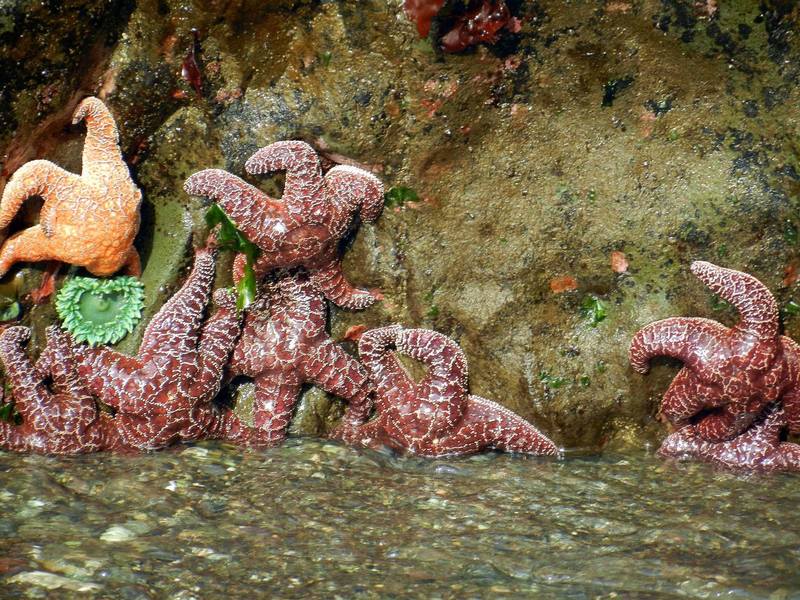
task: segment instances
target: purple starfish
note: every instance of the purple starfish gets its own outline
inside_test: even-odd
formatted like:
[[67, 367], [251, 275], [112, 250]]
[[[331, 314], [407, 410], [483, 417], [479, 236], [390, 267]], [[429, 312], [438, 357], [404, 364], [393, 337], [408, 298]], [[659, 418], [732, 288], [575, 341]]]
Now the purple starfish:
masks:
[[[367, 446], [388, 446], [397, 450], [428, 457], [470, 454], [488, 448], [512, 452], [540, 455], [556, 455], [559, 451], [555, 444], [532, 425], [511, 411], [492, 401], [468, 393], [466, 357], [454, 341], [437, 332], [421, 329], [404, 329], [398, 325], [367, 331], [359, 341], [359, 354], [376, 387], [377, 417], [345, 437], [346, 441]], [[429, 369], [421, 382], [415, 382], [395, 356], [395, 352], [409, 356], [424, 363]]]
[[283, 440], [303, 383], [309, 382], [350, 402], [343, 424], [343, 429], [350, 429], [366, 421], [372, 406], [370, 395], [372, 387], [362, 366], [330, 339], [326, 331], [327, 303], [304, 271], [278, 271], [274, 279], [262, 283], [257, 300], [248, 308], [240, 338], [235, 348], [228, 368], [231, 376], [243, 375], [254, 378], [256, 387], [254, 411], [255, 428], [258, 432], [258, 444], [269, 446], [278, 444]]
[[[232, 174], [220, 169], [207, 169], [189, 176], [184, 187], [189, 194], [208, 197], [218, 203], [262, 253], [257, 261], [255, 269], [258, 280], [275, 268], [305, 267], [309, 272], [311, 280], [329, 300], [342, 307], [354, 309], [364, 308], [380, 298], [379, 294], [353, 287], [343, 276], [339, 246], [356, 213], [366, 222], [372, 222], [381, 214], [384, 200], [382, 183], [371, 173], [352, 166], [336, 166], [323, 176], [317, 154], [308, 144], [298, 141], [281, 141], [260, 149], [246, 162], [245, 169], [249, 174], [263, 174], [278, 171], [286, 171], [284, 194], [280, 200], [274, 199]], [[240, 255], [235, 264], [234, 273], [237, 280], [241, 273], [245, 259]]]

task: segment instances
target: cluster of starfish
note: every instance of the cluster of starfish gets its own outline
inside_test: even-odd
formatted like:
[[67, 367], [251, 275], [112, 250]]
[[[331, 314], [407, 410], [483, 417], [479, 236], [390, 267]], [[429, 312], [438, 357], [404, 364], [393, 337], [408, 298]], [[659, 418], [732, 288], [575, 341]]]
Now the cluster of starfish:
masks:
[[[22, 347], [30, 331], [18, 325], [0, 331], [0, 354], [21, 425], [0, 420], [0, 448], [65, 455], [106, 450], [125, 452], [149, 450], [188, 440], [222, 439], [243, 445], [269, 447], [283, 441], [303, 384], [311, 383], [348, 401], [348, 411], [333, 436], [350, 444], [369, 447], [384, 446], [422, 456], [448, 456], [472, 453], [486, 448], [538, 455], [558, 455], [557, 446], [527, 421], [496, 403], [468, 393], [466, 358], [455, 342], [437, 332], [394, 325], [365, 332], [359, 340], [359, 360], [345, 352], [326, 332], [327, 301], [348, 309], [362, 309], [381, 297], [379, 292], [355, 288], [342, 273], [340, 242], [358, 219], [373, 222], [382, 210], [384, 196], [381, 181], [363, 169], [339, 165], [324, 173], [317, 152], [301, 141], [283, 141], [258, 150], [244, 165], [248, 174], [287, 173], [283, 196], [276, 200], [226, 170], [208, 169], [193, 174], [185, 183], [186, 192], [216, 201], [260, 251], [254, 270], [259, 289], [254, 302], [242, 314], [229, 290], [214, 292], [215, 313], [206, 317], [215, 273], [215, 237], [195, 253], [194, 266], [182, 287], [149, 322], [137, 355], [126, 356], [108, 347], [80, 344], [58, 327], [48, 328], [46, 347], [34, 365]], [[783, 432], [800, 433], [800, 346], [780, 333], [778, 305], [769, 290], [753, 276], [700, 261], [691, 264], [692, 273], [740, 312], [740, 321], [730, 328], [709, 319], [681, 317], [657, 321], [636, 332], [628, 351], [633, 369], [646, 374], [651, 358], [667, 355], [684, 363], [662, 399], [661, 415], [676, 428], [659, 449], [661, 456], [699, 459], [728, 467], [755, 470], [800, 470], [800, 445], [783, 442]], [[36, 194], [44, 199], [39, 223], [9, 237], [0, 249], [0, 276], [15, 262], [56, 259], [84, 267], [95, 275], [110, 275], [122, 268], [137, 276], [141, 270], [133, 239], [138, 229], [141, 197], [120, 154], [116, 125], [107, 108], [95, 97], [80, 103], [73, 118], [88, 125], [80, 177], [43, 160], [25, 164], [10, 180], [0, 201], [0, 227], [7, 227], [25, 199]], [[254, 426], [213, 402], [223, 383], [241, 375], [255, 380]], [[420, 361], [428, 368], [419, 382], [402, 366], [399, 354]], [[234, 280], [242, 278], [246, 259], [242, 254], [234, 260]]]
[[[235, 299], [229, 291], [219, 290], [213, 295], [219, 309], [210, 319], [203, 319], [210, 296], [215, 270], [215, 251], [206, 247], [196, 252], [193, 269], [181, 289], [161, 308], [148, 325], [137, 356], [130, 357], [104, 346], [94, 347], [74, 343], [70, 336], [55, 326], [48, 327], [47, 346], [34, 366], [20, 346], [30, 334], [25, 326], [8, 327], [0, 333], [0, 357], [5, 367], [6, 378], [13, 390], [15, 406], [22, 418], [22, 425], [0, 422], [0, 448], [54, 454], [72, 454], [109, 450], [129, 452], [161, 448], [177, 441], [214, 438], [246, 442], [252, 433], [233, 413], [220, 411], [211, 402], [219, 389], [223, 369], [237, 337], [241, 317], [237, 311]], [[96, 399], [113, 409], [113, 414], [99, 411]]]
[[[185, 283], [149, 322], [137, 355], [131, 358], [106, 346], [80, 344], [55, 326], [48, 329], [46, 347], [34, 365], [21, 346], [30, 334], [28, 328], [16, 326], [0, 331], [0, 355], [22, 424], [0, 422], [0, 448], [66, 455], [106, 450], [129, 452], [157, 449], [176, 442], [203, 439], [221, 439], [249, 446], [273, 446], [283, 440], [303, 383], [314, 384], [349, 401], [347, 413], [334, 436], [346, 442], [368, 446], [382, 445], [425, 456], [465, 454], [488, 448], [531, 454], [556, 455], [556, 446], [528, 422], [497, 404], [467, 393], [466, 358], [454, 342], [435, 332], [388, 327], [365, 333], [359, 347], [363, 364], [345, 352], [326, 332], [327, 299], [344, 308], [362, 309], [381, 297], [379, 293], [355, 288], [343, 276], [338, 246], [358, 214], [363, 221], [374, 221], [383, 209], [383, 185], [374, 175], [357, 168], [338, 165], [324, 174], [315, 150], [301, 141], [277, 142], [256, 152], [245, 164], [250, 174], [286, 171], [285, 191], [280, 199], [273, 199], [230, 173], [216, 169], [201, 170], [186, 181], [186, 191], [216, 201], [261, 251], [254, 270], [260, 284], [256, 300], [241, 314], [230, 291], [215, 291], [216, 313], [206, 318], [215, 271], [215, 237], [195, 253], [194, 266]], [[113, 118], [98, 99], [83, 101], [75, 116], [89, 123], [81, 178], [42, 161], [27, 164], [7, 186], [0, 209], [0, 224], [7, 224], [24, 198], [35, 193], [45, 197], [40, 224], [8, 240], [9, 247], [31, 232], [54, 240], [34, 257], [30, 252], [9, 254], [9, 261], [55, 258], [84, 266], [95, 274], [109, 274], [124, 266], [138, 275], [139, 263], [131, 242], [138, 226], [139, 195], [121, 159]], [[223, 382], [238, 376], [252, 377], [256, 387], [253, 427], [213, 402]], [[429, 373], [417, 384], [398, 363], [395, 351], [426, 363]], [[234, 264], [234, 280], [242, 277], [245, 257], [239, 255]], [[77, 249], [70, 255], [56, 249], [70, 240]], [[78, 232], [78, 218], [88, 223], [91, 231]], [[378, 414], [368, 422], [374, 403]], [[80, 232], [84, 243], [74, 243]]]
[[709, 319], [682, 317], [665, 319], [648, 325], [635, 334], [629, 349], [630, 362], [635, 370], [646, 374], [652, 357], [665, 356], [681, 360], [683, 366], [662, 399], [661, 414], [677, 428], [662, 444], [659, 453], [665, 457], [694, 458], [733, 468], [768, 471], [777, 470], [800, 470], [800, 445], [780, 441], [782, 432], [800, 433], [800, 347], [793, 340], [780, 334], [779, 311], [774, 297], [762, 283], [748, 274], [697, 261], [691, 265], [692, 272], [715, 293], [738, 309], [740, 321], [730, 328]]

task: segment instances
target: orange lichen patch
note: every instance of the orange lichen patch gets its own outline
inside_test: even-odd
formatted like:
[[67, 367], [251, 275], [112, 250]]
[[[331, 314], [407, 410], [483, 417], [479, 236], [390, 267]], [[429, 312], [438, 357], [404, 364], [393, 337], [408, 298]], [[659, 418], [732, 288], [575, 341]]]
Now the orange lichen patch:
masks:
[[365, 331], [366, 331], [367, 327], [363, 324], [360, 324], [349, 327], [342, 338], [343, 341], [350, 341], [357, 342]]
[[60, 269], [61, 263], [57, 261], [50, 261], [43, 275], [42, 281], [39, 287], [31, 292], [30, 295], [32, 302], [37, 305], [41, 304], [55, 292], [55, 282], [57, 273]]
[[610, 14], [617, 13], [626, 13], [630, 11], [632, 7], [631, 3], [625, 2], [611, 2], [605, 6], [605, 12]]
[[0, 203], [0, 228], [7, 227], [25, 200], [32, 196], [40, 196], [44, 201], [40, 215], [40, 223], [11, 236], [0, 249], [0, 276], [4, 275], [15, 262], [56, 260], [83, 267], [98, 277], [110, 275], [123, 268], [130, 274], [138, 276], [141, 270], [138, 254], [132, 244], [139, 227], [141, 193], [132, 180], [120, 151], [116, 125], [109, 111], [99, 99], [90, 97], [80, 103], [74, 114], [73, 123], [86, 120], [87, 134], [83, 152], [83, 164], [81, 176], [71, 173], [48, 161], [37, 160], [26, 163], [15, 172], [5, 188]]
[[610, 256], [611, 269], [617, 273], [623, 273], [627, 271], [629, 264], [624, 254], [620, 251], [613, 251]]
[[657, 118], [655, 112], [648, 111], [640, 116], [640, 133], [643, 138], [648, 138], [653, 132], [655, 122]]
[[574, 290], [578, 288], [577, 280], [570, 276], [563, 276], [552, 279], [549, 283], [551, 291], [556, 294]]
[[795, 264], [788, 264], [784, 269], [784, 277], [782, 283], [784, 287], [789, 287], [798, 281], [798, 277], [797, 268]]

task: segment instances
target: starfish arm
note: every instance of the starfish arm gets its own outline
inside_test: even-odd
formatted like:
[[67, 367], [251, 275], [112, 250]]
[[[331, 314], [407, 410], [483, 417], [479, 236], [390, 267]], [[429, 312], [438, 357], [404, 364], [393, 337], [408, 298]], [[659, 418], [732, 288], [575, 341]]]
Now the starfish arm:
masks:
[[55, 209], [60, 202], [74, 194], [76, 189], [83, 185], [79, 176], [69, 172], [46, 160], [35, 160], [25, 164], [16, 171], [7, 184], [0, 200], [0, 228], [7, 227], [25, 200], [32, 196], [40, 196], [45, 201], [41, 213], [42, 226], [48, 236], [52, 235], [53, 220]]
[[377, 417], [372, 420], [355, 428], [341, 426], [334, 429], [330, 434], [330, 438], [338, 440], [348, 444], [366, 447], [375, 447], [380, 445], [380, 441], [383, 435], [383, 423], [381, 417]]
[[141, 362], [146, 362], [156, 357], [166, 360], [176, 356], [180, 357], [188, 355], [196, 350], [200, 328], [210, 293], [210, 289], [215, 275], [215, 251], [206, 247], [196, 250], [193, 268], [185, 283], [164, 305], [151, 320], [145, 331], [138, 355]]
[[329, 300], [340, 307], [352, 310], [364, 309], [373, 304], [376, 300], [381, 299], [370, 291], [356, 288], [345, 279], [339, 258], [333, 260], [323, 267], [310, 271], [310, 277], [314, 284], [324, 295]]
[[535, 455], [558, 456], [559, 450], [555, 443], [530, 423], [515, 413], [495, 402], [478, 396], [471, 395], [466, 413], [456, 432], [436, 445], [446, 454], [458, 454], [472, 452], [488, 447], [503, 451]]
[[788, 426], [790, 433], [795, 434], [800, 433], [800, 346], [790, 338], [783, 335], [781, 339], [789, 370], [787, 378], [789, 385], [782, 398], [786, 422]]
[[697, 435], [701, 438], [710, 442], [723, 442], [734, 438], [749, 427], [756, 415], [741, 411], [737, 413], [734, 409], [735, 405], [729, 404], [705, 416], [697, 423], [696, 428]]
[[15, 406], [25, 421], [30, 421], [36, 418], [38, 409], [49, 399], [50, 394], [27, 355], [21, 348], [21, 344], [30, 338], [30, 329], [22, 326], [12, 326], [0, 332], [0, 359], [4, 366], [6, 376], [12, 387]]
[[780, 443], [780, 433], [784, 426], [782, 410], [773, 407], [767, 411], [766, 416], [754, 424], [745, 432], [730, 440], [715, 442], [704, 439], [698, 426], [687, 426], [667, 437], [658, 452], [662, 456], [682, 459], [692, 458], [721, 465], [729, 468], [764, 471], [800, 469], [800, 445]]
[[0, 421], [0, 448], [15, 452], [26, 452], [29, 448], [27, 432], [24, 431], [19, 427], [11, 423]]
[[185, 191], [191, 195], [206, 197], [219, 204], [240, 230], [254, 243], [265, 251], [273, 250], [277, 241], [287, 233], [288, 227], [283, 218], [283, 204], [272, 199], [257, 188], [247, 183], [237, 176], [220, 169], [206, 169], [189, 176], [184, 185]]
[[7, 273], [11, 266], [18, 262], [40, 262], [46, 260], [61, 260], [63, 257], [58, 245], [52, 242], [52, 238], [48, 238], [40, 225], [35, 225], [24, 230], [14, 234], [5, 241], [0, 249], [0, 277]]
[[271, 446], [278, 445], [285, 439], [294, 408], [298, 400], [302, 382], [297, 373], [292, 370], [279, 371], [275, 370], [260, 375], [255, 381], [254, 426], [258, 431], [257, 445], [264, 446]]
[[468, 372], [466, 358], [459, 346], [452, 340], [438, 332], [422, 329], [404, 329], [397, 334], [396, 339], [397, 351], [423, 363], [428, 367], [426, 374], [417, 386], [419, 396], [439, 405], [453, 407], [450, 412], [455, 411], [451, 418], [454, 422], [460, 420], [467, 403]]
[[728, 330], [721, 324], [708, 319], [685, 317], [675, 317], [654, 322], [642, 328], [634, 336], [629, 347], [629, 359], [632, 366], [637, 372], [648, 373], [650, 359], [659, 356], [667, 356], [680, 360], [687, 366], [695, 370], [701, 368], [706, 358], [714, 353], [719, 346], [720, 340]]
[[364, 368], [352, 357], [330, 339], [326, 339], [317, 345], [303, 363], [302, 368], [304, 377], [327, 392], [348, 400], [348, 406], [347, 411], [343, 419], [349, 426], [363, 424], [369, 416], [372, 406], [372, 400], [371, 396], [372, 386]]
[[135, 277], [140, 277], [142, 272], [140, 257], [137, 250], [133, 247], [131, 247], [126, 258], [122, 269], [125, 274]]
[[148, 405], [139, 399], [139, 392], [149, 374], [143, 372], [143, 365], [138, 359], [125, 355], [105, 346], [90, 347], [85, 344], [78, 344], [70, 340], [72, 352], [77, 370], [89, 392], [102, 402], [118, 411], [133, 415], [146, 415], [149, 410]]
[[754, 277], [745, 273], [720, 267], [704, 261], [695, 261], [691, 266], [691, 271], [711, 290], [725, 300], [735, 306], [742, 318], [735, 328], [753, 334], [759, 339], [772, 339], [779, 335], [779, 312], [777, 303], [774, 297], [766, 287]]
[[[257, 258], [253, 267], [255, 279], [258, 285], [270, 271], [274, 270], [275, 266], [272, 257], [262, 254]], [[235, 284], [239, 283], [243, 277], [246, 263], [246, 255], [241, 253], [237, 253], [234, 259], [232, 270], [232, 277]]]
[[800, 471], [800, 445], [795, 443], [783, 442], [779, 446], [769, 464], [774, 470], [789, 471], [796, 472]]
[[95, 97], [88, 97], [79, 104], [73, 115], [73, 125], [85, 120], [87, 130], [82, 159], [83, 163], [82, 172], [83, 176], [95, 177], [101, 180], [117, 180], [130, 181], [130, 175], [127, 165], [124, 163], [119, 145], [119, 134], [114, 118], [104, 103]]
[[319, 158], [313, 148], [304, 142], [298, 141], [280, 141], [260, 149], [245, 162], [245, 171], [250, 174], [263, 174], [278, 171], [286, 171], [286, 177], [283, 195], [281, 199], [290, 214], [297, 216], [304, 223], [320, 223], [327, 211], [326, 203], [321, 193], [323, 181]]
[[190, 433], [182, 438], [187, 441], [198, 439], [205, 439], [222, 440], [242, 446], [246, 446], [253, 440], [254, 430], [246, 425], [232, 410], [220, 409], [210, 403], [196, 407], [193, 416], [193, 422], [188, 429]]
[[662, 415], [675, 425], [680, 425], [705, 408], [712, 408], [718, 406], [723, 402], [722, 391], [698, 379], [696, 375], [689, 369], [683, 368], [674, 378], [663, 397], [660, 411]]
[[240, 333], [241, 316], [236, 307], [236, 297], [228, 290], [217, 290], [214, 294], [214, 300], [220, 309], [203, 325], [198, 348], [198, 354], [199, 366], [197, 376], [191, 387], [191, 396], [199, 402], [210, 402], [219, 391], [224, 367]]
[[338, 214], [346, 215], [346, 219], [329, 225], [332, 234], [339, 237], [344, 233], [353, 214], [358, 211], [362, 221], [369, 223], [375, 221], [381, 214], [384, 204], [384, 185], [376, 176], [369, 172], [359, 168], [347, 165], [338, 165], [329, 171], [325, 177], [325, 185], [328, 197], [333, 205], [339, 209]]
[[46, 330], [47, 343], [35, 365], [36, 375], [43, 378], [48, 376], [52, 379], [53, 389], [56, 393], [70, 394], [75, 396], [86, 395], [90, 393], [79, 373], [71, 349], [69, 335], [57, 326], [51, 325]]
[[365, 332], [359, 340], [358, 349], [362, 364], [367, 368], [371, 380], [376, 387], [378, 408], [380, 413], [386, 409], [384, 397], [394, 396], [396, 392], [400, 394], [414, 394], [416, 385], [393, 353], [397, 334], [403, 329], [399, 324], [375, 329]]

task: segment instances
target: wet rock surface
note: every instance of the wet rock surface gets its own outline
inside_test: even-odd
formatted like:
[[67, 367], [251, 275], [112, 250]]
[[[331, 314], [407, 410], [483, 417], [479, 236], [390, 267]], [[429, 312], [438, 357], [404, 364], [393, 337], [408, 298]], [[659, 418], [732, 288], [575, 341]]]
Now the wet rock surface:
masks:
[[[143, 229], [138, 242], [144, 259], [149, 317], [176, 287], [195, 241], [202, 235], [202, 203], [183, 194], [181, 183], [194, 170], [219, 166], [243, 177], [243, 161], [257, 148], [279, 139], [302, 139], [377, 170], [387, 186], [410, 185], [421, 199], [388, 208], [376, 225], [361, 226], [346, 256], [345, 271], [353, 282], [381, 289], [386, 299], [361, 314], [332, 309], [332, 335], [341, 339], [352, 324], [375, 326], [394, 322], [437, 329], [459, 341], [470, 359], [472, 392], [508, 405], [567, 447], [634, 446], [660, 439], [666, 431], [655, 419], [657, 401], [677, 367], [660, 363], [646, 379], [632, 372], [625, 357], [629, 338], [643, 323], [673, 315], [705, 316], [728, 322], [735, 317], [728, 307], [711, 301], [687, 268], [692, 259], [704, 259], [751, 273], [770, 286], [784, 307], [797, 295], [800, 106], [799, 15], [792, 2], [609, 1], [564, 5], [558, 1], [508, 2], [523, 26], [518, 33], [504, 33], [498, 45], [445, 56], [421, 39], [394, 2], [187, 2], [154, 0], [131, 3], [72, 2], [57, 10], [47, 3], [12, 2], [0, 10], [0, 42], [8, 55], [11, 42], [27, 35], [33, 18], [48, 32], [46, 48], [17, 49], [13, 83], [0, 102], [4, 154], [47, 118], [56, 123], [24, 159], [45, 158], [79, 171], [80, 129], [63, 129], [81, 93], [100, 93], [119, 120], [126, 155], [145, 196]], [[46, 82], [34, 74], [44, 59], [60, 62], [59, 93], [43, 113], [36, 102]], [[304, 412], [302, 432], [323, 432], [333, 412], [317, 394]], [[193, 39], [192, 28], [198, 29], [199, 92], [180, 73]], [[800, 317], [786, 311], [787, 334], [800, 337]], [[38, 330], [53, 315], [45, 306], [34, 312]], [[623, 254], [628, 268], [611, 267], [614, 252]], [[274, 194], [276, 182], [249, 179]], [[135, 333], [122, 346], [131, 352], [139, 340]], [[555, 293], [566, 277], [574, 289]], [[90, 44], [101, 43], [101, 52], [87, 55]]]
[[398, 459], [310, 439], [295, 439], [269, 452], [251, 453], [211, 443], [138, 457], [92, 455], [67, 460], [0, 453], [0, 500], [5, 508], [0, 524], [0, 573], [4, 598], [448, 598], [606, 598], [795, 598], [800, 584], [797, 568], [800, 525], [795, 517], [800, 494], [795, 478], [743, 479], [715, 472], [706, 465], [671, 465], [642, 452], [569, 457], [563, 461], [529, 459], [490, 454], [461, 460]]

